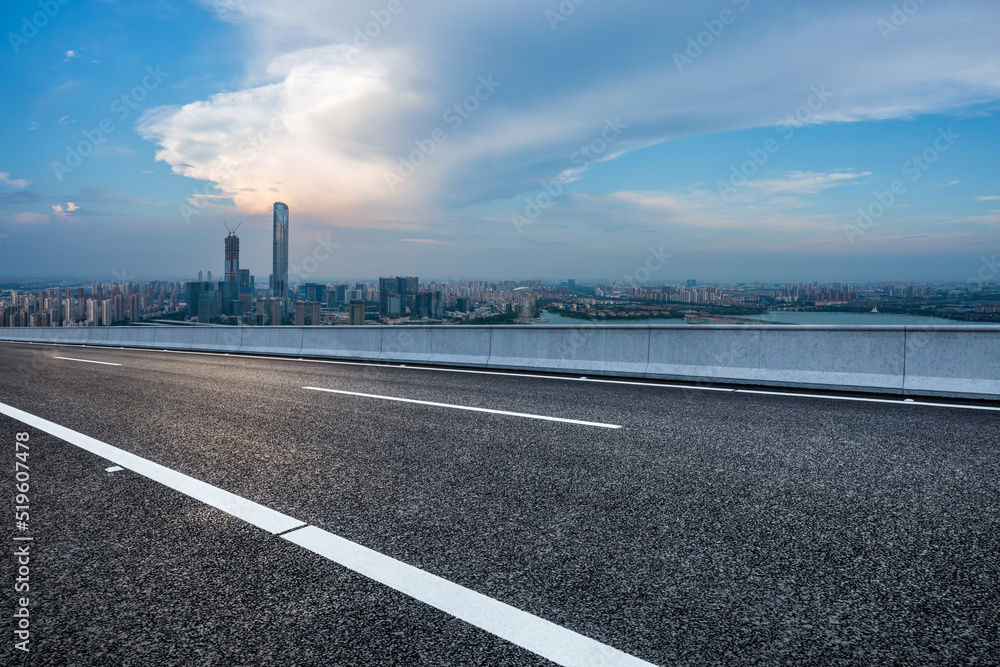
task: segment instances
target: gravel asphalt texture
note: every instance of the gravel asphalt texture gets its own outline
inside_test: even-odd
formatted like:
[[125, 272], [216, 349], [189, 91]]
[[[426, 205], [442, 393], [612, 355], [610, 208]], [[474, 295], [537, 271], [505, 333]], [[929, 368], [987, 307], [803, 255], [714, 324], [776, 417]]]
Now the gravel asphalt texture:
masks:
[[[619, 384], [379, 366], [98, 348], [0, 343], [0, 401], [212, 484], [656, 664], [724, 665], [1000, 664], [1000, 412]], [[538, 656], [128, 470], [107, 474], [107, 461], [30, 427], [31, 434], [33, 646], [29, 655], [4, 647], [12, 665], [551, 664]], [[607, 429], [304, 390], [309, 386], [617, 424], [622, 429]], [[9, 461], [0, 466], [5, 490], [14, 486], [13, 438], [19, 422], [0, 416], [0, 434]], [[123, 364], [110, 366], [55, 359], [56, 355]], [[14, 560], [3, 559], [3, 581], [14, 581]], [[6, 610], [14, 607], [12, 585], [4, 584]]]

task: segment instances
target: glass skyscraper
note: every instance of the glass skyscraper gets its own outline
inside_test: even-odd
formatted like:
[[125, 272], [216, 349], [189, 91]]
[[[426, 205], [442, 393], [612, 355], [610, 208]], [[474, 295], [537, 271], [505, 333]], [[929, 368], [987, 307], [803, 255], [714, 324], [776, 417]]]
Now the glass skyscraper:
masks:
[[273, 209], [273, 274], [272, 297], [282, 299], [282, 313], [286, 314], [288, 310], [288, 213], [288, 206], [281, 202], [275, 202]]

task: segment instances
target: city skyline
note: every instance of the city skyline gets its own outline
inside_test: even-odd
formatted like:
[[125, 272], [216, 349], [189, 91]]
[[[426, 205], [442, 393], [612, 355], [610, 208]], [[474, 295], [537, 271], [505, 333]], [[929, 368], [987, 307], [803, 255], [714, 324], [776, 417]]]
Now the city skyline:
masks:
[[473, 10], [442, 3], [370, 3], [344, 9], [305, 5], [278, 12], [256, 0], [238, 4], [178, 3], [168, 7], [66, 6], [34, 32], [23, 27], [37, 6], [14, 3], [3, 9], [9, 33], [0, 61], [26, 102], [1, 109], [4, 152], [0, 164], [0, 277], [107, 276], [122, 269], [146, 279], [181, 277], [213, 264], [217, 228], [244, 219], [244, 263], [259, 277], [273, 260], [262, 237], [272, 229], [273, 201], [287, 202], [296, 224], [288, 246], [290, 271], [325, 253], [313, 276], [332, 280], [387, 274], [496, 279], [511, 277], [621, 279], [644, 266], [651, 252], [669, 256], [659, 275], [724, 281], [877, 280], [966, 281], [1000, 245], [997, 122], [1000, 11], [988, 2], [886, 4], [848, 2], [825, 8], [735, 0], [683, 7], [516, 2]]

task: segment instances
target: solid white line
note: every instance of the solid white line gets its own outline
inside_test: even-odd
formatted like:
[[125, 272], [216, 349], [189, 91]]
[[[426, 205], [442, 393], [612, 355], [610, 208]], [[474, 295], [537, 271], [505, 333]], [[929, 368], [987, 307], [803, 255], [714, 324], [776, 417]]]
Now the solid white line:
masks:
[[621, 428], [620, 425], [579, 420], [532, 414], [450, 404], [394, 397], [315, 387], [303, 387], [303, 389], [378, 399], [449, 408], [536, 419], [615, 429]]
[[287, 540], [499, 637], [561, 665], [600, 665], [649, 666], [650, 663], [489, 597], [310, 525], [281, 537]]
[[739, 393], [795, 397], [804, 398], [835, 398], [839, 400], [861, 402], [868, 402], [914, 406], [947, 407], [977, 410], [1000, 411], [1000, 407], [928, 402], [913, 400], [885, 399], [861, 397], [840, 396], [830, 397], [821, 395], [801, 393], [769, 391], [765, 390], [735, 389], [734, 393]]
[[106, 365], [120, 366], [122, 365], [118, 363], [104, 362], [100, 361], [88, 360], [81, 359], [56, 356], [55, 359], [59, 359], [90, 363]]
[[272, 533], [278, 533], [305, 523], [176, 471], [67, 428], [0, 402], [0, 412], [135, 472]]
[[313, 526], [85, 435], [0, 402], [0, 414], [4, 414], [122, 466], [273, 534], [289, 532], [280, 537], [387, 586], [561, 665], [594, 667], [619, 665], [653, 667], [650, 663], [526, 612]]
[[[304, 359], [309, 363], [403, 369], [407, 370], [479, 374], [551, 380], [655, 387], [665, 389], [677, 389], [737, 393], [753, 393], [765, 395], [848, 401], [873, 402], [891, 404], [996, 411], [1000, 411], [1000, 407], [970, 405], [964, 404], [927, 402], [919, 400], [923, 396], [915, 395], [913, 400], [866, 398], [835, 395], [743, 389], [736, 388], [684, 385], [650, 382], [581, 377], [571, 377], [513, 372], [421, 366], [409, 366], [393, 363], [379, 363], [336, 360]], [[127, 348], [137, 352], [159, 351], [180, 354], [215, 356], [232, 356], [219, 353], [178, 350], [153, 350], [146, 348]], [[260, 355], [236, 354], [236, 358], [258, 359], [276, 361], [292, 360], [288, 357]], [[59, 344], [53, 343], [60, 346], [87, 347], [87, 345], [65, 343]], [[29, 341], [8, 341], [6, 343], [25, 343], [34, 344]]]

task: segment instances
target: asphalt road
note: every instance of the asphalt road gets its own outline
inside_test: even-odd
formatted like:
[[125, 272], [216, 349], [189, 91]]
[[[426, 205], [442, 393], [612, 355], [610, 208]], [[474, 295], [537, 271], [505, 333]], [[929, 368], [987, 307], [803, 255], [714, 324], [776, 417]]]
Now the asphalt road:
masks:
[[[152, 351], [0, 343], [0, 401], [284, 514], [644, 661], [656, 664], [1000, 664], [1000, 411], [687, 388], [498, 374]], [[30, 432], [31, 530], [8, 535], [31, 534], [31, 651], [14, 650], [16, 558], [2, 559], [9, 665], [552, 664], [533, 652], [131, 470], [105, 472], [112, 462], [1, 414], [2, 481], [8, 518], [14, 512], [15, 432]], [[513, 415], [388, 400], [376, 396], [517, 413]]]

